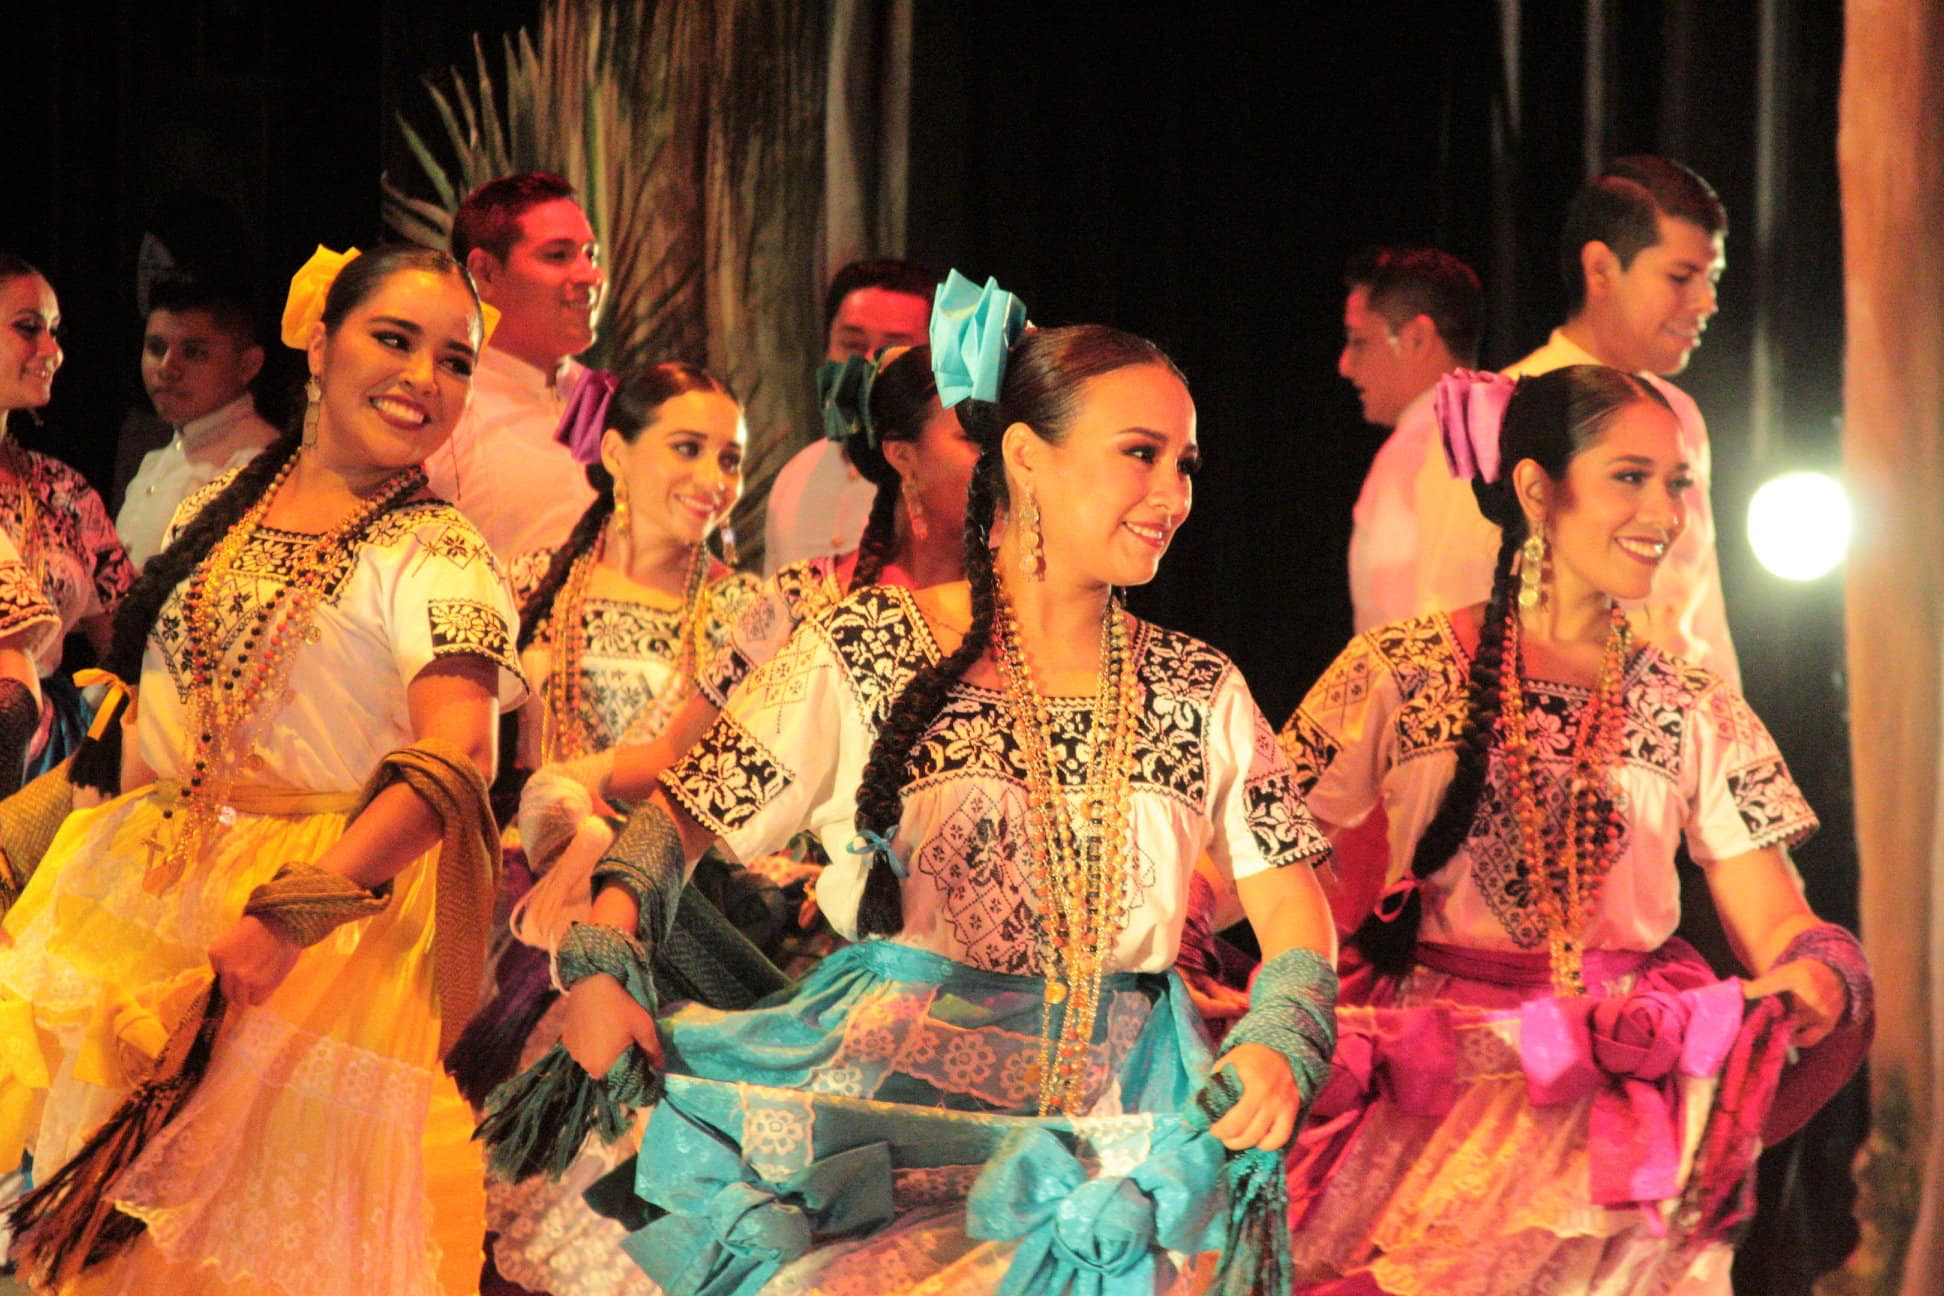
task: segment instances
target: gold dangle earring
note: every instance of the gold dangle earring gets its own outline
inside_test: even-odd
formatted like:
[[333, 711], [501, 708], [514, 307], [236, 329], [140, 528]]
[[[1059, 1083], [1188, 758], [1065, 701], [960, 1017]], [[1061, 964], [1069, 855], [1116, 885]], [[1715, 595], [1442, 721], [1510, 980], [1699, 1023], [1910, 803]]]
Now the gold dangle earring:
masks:
[[740, 558], [735, 531], [732, 523], [725, 519], [719, 529], [721, 540], [721, 557], [726, 566], [735, 568], [740, 566]]
[[1040, 512], [1035, 496], [1029, 488], [1021, 512], [1021, 524], [1024, 534], [1024, 553], [1022, 557], [1025, 576], [1032, 580], [1043, 580], [1046, 570]]
[[1534, 530], [1520, 548], [1520, 589], [1518, 595], [1518, 603], [1521, 609], [1532, 610], [1542, 606], [1545, 600], [1544, 575], [1548, 547], [1542, 532]]
[[615, 478], [612, 490], [613, 505], [612, 516], [613, 530], [617, 540], [625, 543], [630, 524], [630, 510], [625, 483], [622, 479]]
[[317, 441], [317, 430], [321, 407], [321, 385], [317, 374], [311, 374], [305, 385], [305, 390], [307, 403], [302, 425], [301, 448], [308, 449], [314, 447]]
[[918, 543], [923, 543], [928, 539], [930, 528], [922, 504], [917, 482], [915, 476], [904, 478], [902, 484], [903, 500], [912, 539]]

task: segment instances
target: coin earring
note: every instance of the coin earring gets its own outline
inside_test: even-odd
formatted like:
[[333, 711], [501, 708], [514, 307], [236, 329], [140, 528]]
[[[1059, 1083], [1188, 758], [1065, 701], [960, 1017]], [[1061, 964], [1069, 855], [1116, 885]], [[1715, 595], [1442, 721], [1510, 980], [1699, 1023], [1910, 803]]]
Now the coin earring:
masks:
[[1032, 580], [1042, 580], [1046, 572], [1046, 565], [1041, 528], [1041, 518], [1036, 496], [1028, 489], [1021, 512], [1021, 525], [1024, 532], [1024, 548], [1023, 563], [1025, 575]]
[[321, 385], [317, 375], [313, 374], [306, 380], [305, 391], [307, 402], [302, 425], [301, 446], [307, 449], [315, 446], [321, 406]]
[[918, 543], [924, 543], [929, 537], [930, 526], [923, 507], [916, 477], [904, 477], [902, 484], [903, 500], [912, 539]]
[[1520, 548], [1520, 588], [1517, 601], [1522, 609], [1533, 610], [1543, 605], [1545, 596], [1543, 577], [1547, 554], [1547, 544], [1542, 532], [1533, 531]]

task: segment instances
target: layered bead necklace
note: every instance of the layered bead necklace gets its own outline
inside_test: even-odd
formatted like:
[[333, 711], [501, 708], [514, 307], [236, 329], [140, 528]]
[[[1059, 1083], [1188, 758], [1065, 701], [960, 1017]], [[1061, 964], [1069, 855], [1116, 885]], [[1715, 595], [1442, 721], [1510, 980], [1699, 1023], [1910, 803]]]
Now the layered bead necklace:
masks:
[[1610, 781], [1622, 747], [1625, 718], [1624, 679], [1630, 653], [1631, 631], [1623, 610], [1613, 606], [1600, 671], [1592, 694], [1581, 708], [1573, 745], [1564, 811], [1557, 822], [1541, 810], [1533, 754], [1534, 743], [1527, 711], [1518, 607], [1507, 607], [1500, 685], [1499, 746], [1531, 896], [1546, 927], [1554, 992], [1565, 997], [1585, 994], [1582, 940], [1593, 901], [1617, 857], [1622, 825]]
[[[423, 489], [427, 479], [417, 466], [393, 475], [333, 529], [317, 537], [303, 560], [260, 605], [245, 612], [232, 637], [224, 634], [224, 612], [249, 602], [242, 557], [298, 460], [295, 454], [283, 464], [259, 498], [198, 564], [182, 589], [182, 662], [188, 730], [182, 773], [162, 814], [163, 831], [150, 845], [160, 852], [143, 882], [150, 893], [164, 892], [199, 855], [225, 815], [223, 808], [253, 737], [251, 724], [272, 709], [265, 704], [288, 700], [287, 679], [298, 648], [321, 637], [314, 618], [334, 577], [379, 516]], [[238, 647], [233, 661], [225, 650], [231, 641]]]
[[[1101, 982], [1128, 919], [1131, 844], [1129, 805], [1140, 704], [1136, 666], [1119, 600], [1110, 599], [1102, 627], [1099, 689], [1093, 702], [1087, 761], [1077, 816], [1058, 777], [1056, 728], [1052, 709], [1036, 687], [1013, 608], [1001, 588], [993, 631], [1009, 723], [1027, 769], [1028, 839], [1032, 855], [1031, 883], [1040, 911], [1040, 956], [1045, 979], [1039, 1075], [1039, 1114], [1080, 1114], [1088, 1086], [1090, 1048], [1098, 1012]], [[1057, 1030], [1053, 1019], [1065, 1004]]]
[[[613, 527], [611, 518], [593, 544], [575, 559], [561, 587], [548, 621], [555, 663], [543, 685], [547, 720], [542, 729], [542, 757], [544, 761], [567, 760], [591, 754], [594, 745], [587, 729], [582, 680], [582, 664], [585, 635], [584, 617], [589, 586]], [[710, 558], [706, 544], [696, 545], [686, 574], [677, 631], [677, 655], [669, 685], [629, 727], [629, 732], [651, 735], [659, 732], [686, 694], [702, 658], [701, 636], [705, 620], [701, 613]]]

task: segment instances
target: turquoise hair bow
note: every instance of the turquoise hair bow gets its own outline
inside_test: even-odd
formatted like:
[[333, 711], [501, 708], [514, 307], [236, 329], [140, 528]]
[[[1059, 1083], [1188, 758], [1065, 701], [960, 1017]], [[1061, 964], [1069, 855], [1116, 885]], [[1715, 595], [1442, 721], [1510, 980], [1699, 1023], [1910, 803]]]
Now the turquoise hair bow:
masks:
[[933, 370], [941, 405], [948, 410], [968, 398], [989, 401], [997, 400], [1003, 382], [1009, 349], [1020, 337], [1028, 323], [1025, 305], [990, 277], [982, 288], [953, 269], [936, 291], [929, 330]]
[[876, 448], [877, 436], [869, 411], [871, 393], [879, 370], [878, 364], [872, 359], [853, 354], [841, 360], [826, 361], [819, 366], [816, 377], [826, 438], [840, 443], [861, 436], [869, 446]]

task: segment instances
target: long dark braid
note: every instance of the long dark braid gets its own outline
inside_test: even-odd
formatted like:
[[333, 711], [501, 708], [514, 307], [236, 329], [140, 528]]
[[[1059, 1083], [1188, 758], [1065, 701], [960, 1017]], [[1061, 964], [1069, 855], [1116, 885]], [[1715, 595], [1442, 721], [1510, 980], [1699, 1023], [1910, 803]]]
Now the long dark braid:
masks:
[[575, 562], [597, 543], [603, 527], [615, 510], [611, 477], [599, 463], [587, 466], [586, 474], [596, 493], [561, 546], [554, 551], [542, 579], [525, 600], [520, 610], [519, 650], [527, 649], [551, 615], [555, 601]]
[[910, 347], [883, 365], [871, 387], [868, 410], [877, 445], [855, 435], [847, 441], [846, 452], [853, 466], [876, 487], [872, 508], [858, 547], [858, 558], [850, 586], [854, 590], [876, 582], [896, 549], [898, 509], [902, 496], [902, 479], [882, 451], [886, 441], [917, 441], [933, 410], [937, 393], [929, 346]]
[[[1564, 481], [1571, 459], [1598, 440], [1609, 420], [1626, 404], [1646, 399], [1667, 406], [1660, 392], [1637, 377], [1601, 366], [1581, 365], [1522, 380], [1506, 410], [1500, 437], [1502, 473], [1496, 482], [1472, 481], [1472, 491], [1482, 514], [1503, 532], [1490, 595], [1482, 615], [1478, 645], [1467, 676], [1467, 713], [1458, 735], [1454, 775], [1413, 853], [1409, 876], [1421, 883], [1447, 865], [1471, 834], [1489, 771], [1489, 755], [1503, 705], [1505, 626], [1517, 590], [1513, 562], [1530, 529], [1512, 482], [1513, 468], [1524, 460], [1533, 460], [1555, 483]], [[1380, 972], [1400, 976], [1410, 965], [1422, 923], [1421, 890], [1414, 890], [1389, 923], [1372, 914], [1354, 936], [1365, 958]]]
[[[1082, 325], [1029, 332], [1012, 350], [999, 402], [967, 400], [955, 407], [960, 423], [981, 449], [968, 489], [963, 558], [973, 618], [957, 650], [917, 672], [893, 703], [878, 730], [856, 796], [855, 827], [888, 842], [901, 820], [905, 765], [910, 753], [940, 711], [951, 688], [989, 647], [999, 594], [990, 537], [999, 506], [1007, 499], [1001, 444], [1005, 430], [1017, 421], [1051, 444], [1062, 443], [1079, 404], [1080, 387], [1090, 378], [1142, 364], [1158, 364], [1181, 377], [1165, 353], [1147, 340], [1103, 326]], [[883, 848], [874, 850], [860, 901], [857, 924], [860, 937], [897, 935], [903, 926], [901, 885]]]
[[[988, 538], [1005, 487], [997, 433], [983, 434], [972, 425], [994, 421], [994, 405], [969, 401], [960, 407], [960, 419], [979, 440], [982, 448], [968, 488], [963, 564], [970, 589], [971, 622], [959, 646], [952, 653], [919, 671], [900, 693], [878, 731], [859, 784], [855, 822], [858, 828], [889, 839], [901, 819], [905, 760], [942, 707], [951, 688], [988, 649], [997, 605], [997, 579]], [[861, 897], [857, 923], [860, 937], [894, 936], [903, 929], [901, 884], [881, 849], [874, 854]]]

